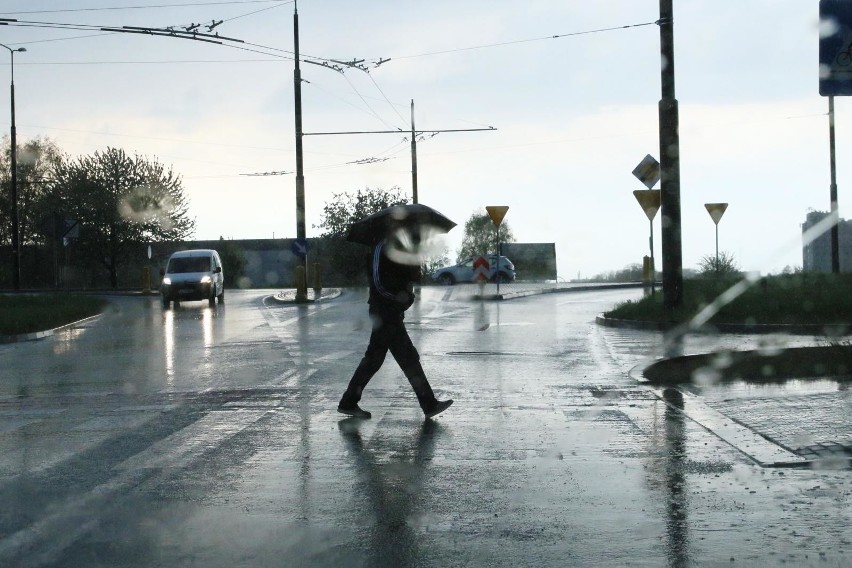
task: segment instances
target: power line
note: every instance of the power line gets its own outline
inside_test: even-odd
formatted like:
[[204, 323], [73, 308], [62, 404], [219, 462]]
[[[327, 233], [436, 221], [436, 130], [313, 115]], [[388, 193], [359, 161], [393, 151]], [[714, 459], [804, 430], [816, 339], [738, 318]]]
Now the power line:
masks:
[[222, 5], [255, 4], [269, 3], [272, 2], [282, 5], [293, 3], [294, 0], [229, 0], [226, 1], [191, 3], [152, 5], [113, 7], [79, 8], [44, 10], [21, 11], [15, 12], [3, 12], [4, 14], [9, 15], [39, 14], [104, 11], [129, 10], [170, 8], [211, 6]]
[[219, 23], [231, 21], [242, 18], [259, 13], [284, 6], [286, 4], [292, 3], [293, 0], [290, 1], [254, 11], [241, 15], [229, 18], [224, 19]]
[[[390, 128], [394, 128], [394, 126], [383, 119], [369, 104], [366, 100], [356, 88], [345, 74], [342, 75], [353, 90], [359, 97], [362, 101], [377, 119]], [[402, 129], [397, 129], [400, 131]]]
[[388, 98], [375, 80], [372, 75], [368, 73], [368, 75], [376, 88], [381, 94], [384, 99], [388, 104], [400, 118], [405, 124], [405, 118], [401, 115], [396, 107]]
[[[116, 65], [135, 64], [148, 65], [171, 64], [227, 64], [238, 63], [242, 64], [247, 63], [281, 63], [284, 59], [278, 57], [274, 59], [244, 59], [222, 60], [150, 60], [122, 61], [118, 60], [114, 61], [80, 61], [58, 62], [36, 62], [16, 63], [16, 65], [37, 66], [62, 65]], [[0, 65], [5, 65], [1, 62]]]
[[373, 63], [375, 68], [391, 60], [415, 58], [444, 54], [512, 45], [563, 38], [568, 37], [593, 34], [652, 25], [657, 25], [658, 21], [642, 23], [575, 32], [518, 40], [509, 41], [489, 44], [456, 48], [424, 53], [393, 57], [385, 59], [380, 58], [377, 62]]
[[239, 174], [240, 176], [257, 177], [279, 176], [292, 174], [293, 172], [286, 171], [280, 170], [282, 171], [269, 171], [263, 172], [243, 173]]
[[[286, 50], [245, 41], [240, 39], [222, 36], [217, 33], [210, 34], [196, 31], [201, 24], [192, 24], [181, 31], [176, 26], [163, 28], [154, 27], [126, 26], [119, 27], [89, 24], [69, 24], [58, 22], [51, 22], [15, 20], [3, 23], [10, 26], [83, 31], [100, 31], [112, 34], [117, 33], [126, 33], [166, 37], [199, 41], [223, 45], [230, 48], [279, 58], [283, 60], [294, 60], [293, 52]], [[363, 60], [350, 62], [346, 62], [312, 55], [302, 54], [302, 62], [328, 68], [342, 73], [346, 66], [366, 70], [366, 67], [358, 67]]]

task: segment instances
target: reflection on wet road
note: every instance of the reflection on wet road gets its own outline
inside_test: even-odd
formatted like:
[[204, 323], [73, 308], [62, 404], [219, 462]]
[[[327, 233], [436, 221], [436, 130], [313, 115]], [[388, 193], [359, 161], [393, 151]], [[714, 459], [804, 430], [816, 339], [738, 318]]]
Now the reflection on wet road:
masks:
[[[457, 403], [435, 421], [424, 421], [406, 379], [390, 359], [366, 389], [362, 405], [373, 412], [372, 421], [347, 420], [335, 412], [336, 403], [364, 349], [369, 331], [364, 291], [351, 289], [334, 301], [304, 306], [274, 304], [260, 291], [232, 291], [225, 306], [189, 302], [165, 312], [153, 298], [115, 298], [102, 318], [44, 341], [0, 346], [0, 552], [0, 566], [426, 566], [709, 565], [842, 564], [849, 552], [849, 470], [765, 469], [687, 416], [696, 396], [673, 390], [658, 393], [632, 381], [627, 371], [662, 346], [661, 334], [596, 327], [594, 317], [607, 305], [635, 295], [634, 291], [600, 291], [522, 298], [503, 303], [473, 303], [436, 288], [425, 288], [406, 320], [434, 389]], [[688, 339], [687, 351], [709, 339]]]

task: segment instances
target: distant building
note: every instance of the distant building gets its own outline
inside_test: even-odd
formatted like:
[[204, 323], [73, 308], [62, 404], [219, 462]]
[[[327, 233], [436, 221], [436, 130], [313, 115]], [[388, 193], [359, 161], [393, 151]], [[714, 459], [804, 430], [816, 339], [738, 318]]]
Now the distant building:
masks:
[[[829, 230], [820, 235], [809, 244], [803, 244], [803, 272], [819, 272], [828, 273], [832, 272], [831, 255], [831, 231]], [[840, 267], [841, 272], [852, 272], [852, 220], [841, 219], [838, 225], [839, 235], [839, 245]], [[807, 214], [805, 223], [801, 225], [803, 234], [826, 217], [828, 212], [812, 211]]]

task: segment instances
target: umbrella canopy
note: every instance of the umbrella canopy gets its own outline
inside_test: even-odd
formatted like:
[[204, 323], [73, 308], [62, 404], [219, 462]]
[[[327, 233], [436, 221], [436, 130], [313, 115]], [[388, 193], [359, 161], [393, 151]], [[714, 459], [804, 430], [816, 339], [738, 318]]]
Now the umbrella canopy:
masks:
[[422, 204], [404, 204], [390, 207], [377, 212], [351, 224], [346, 237], [348, 241], [364, 244], [371, 246], [402, 228], [411, 229], [421, 227], [429, 227], [440, 232], [447, 232], [457, 225], [441, 213], [432, 208]]

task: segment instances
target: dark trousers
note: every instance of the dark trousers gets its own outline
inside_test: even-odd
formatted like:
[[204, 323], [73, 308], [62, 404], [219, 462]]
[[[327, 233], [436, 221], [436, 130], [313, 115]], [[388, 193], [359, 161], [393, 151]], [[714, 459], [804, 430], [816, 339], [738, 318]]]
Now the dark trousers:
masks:
[[340, 402], [340, 406], [350, 406], [358, 403], [365, 387], [382, 365], [388, 352], [390, 352], [411, 384], [422, 409], [426, 412], [436, 405], [436, 399], [420, 363], [420, 357], [409, 336], [404, 324], [404, 316], [403, 312], [377, 310], [371, 307], [370, 314], [373, 321], [373, 329], [367, 349], [361, 361], [356, 369]]

